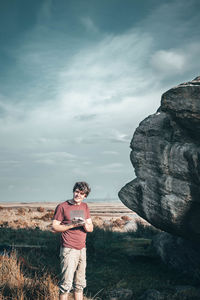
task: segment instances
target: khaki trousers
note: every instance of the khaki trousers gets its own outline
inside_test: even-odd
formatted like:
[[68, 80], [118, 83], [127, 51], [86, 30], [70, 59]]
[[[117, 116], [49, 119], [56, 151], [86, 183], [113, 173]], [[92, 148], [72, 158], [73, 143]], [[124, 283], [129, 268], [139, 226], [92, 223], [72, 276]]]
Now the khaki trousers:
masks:
[[61, 247], [60, 252], [61, 274], [61, 279], [59, 283], [60, 294], [61, 293], [69, 293], [72, 288], [72, 286], [76, 293], [77, 292], [82, 292], [86, 285], [85, 273], [86, 267], [86, 248], [84, 248], [80, 250], [69, 248]]

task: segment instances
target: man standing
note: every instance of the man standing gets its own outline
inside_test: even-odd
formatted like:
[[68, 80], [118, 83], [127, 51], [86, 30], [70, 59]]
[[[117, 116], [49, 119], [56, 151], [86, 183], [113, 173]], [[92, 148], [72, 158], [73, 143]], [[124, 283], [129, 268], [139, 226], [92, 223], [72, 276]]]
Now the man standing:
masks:
[[86, 250], [85, 245], [87, 232], [93, 232], [93, 226], [89, 209], [86, 203], [81, 202], [88, 196], [90, 189], [86, 182], [76, 182], [73, 188], [73, 199], [64, 202], [58, 205], [56, 208], [53, 219], [53, 231], [61, 233], [61, 247], [60, 251], [61, 269], [61, 280], [59, 284], [60, 293], [59, 298], [61, 300], [67, 300], [69, 293], [73, 286], [74, 292], [74, 300], [83, 300], [83, 290], [86, 286], [85, 272], [86, 266]]

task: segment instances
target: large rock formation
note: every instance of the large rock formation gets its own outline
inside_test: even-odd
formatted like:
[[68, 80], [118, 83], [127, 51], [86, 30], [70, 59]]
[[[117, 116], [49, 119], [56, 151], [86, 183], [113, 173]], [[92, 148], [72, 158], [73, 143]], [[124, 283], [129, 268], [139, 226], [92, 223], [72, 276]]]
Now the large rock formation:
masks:
[[132, 151], [130, 156], [137, 178], [124, 186], [119, 193], [119, 197], [124, 204], [152, 224], [162, 230], [191, 240], [200, 242], [200, 76], [192, 81], [185, 83], [171, 89], [162, 95], [161, 105], [156, 113], [148, 117], [140, 123], [134, 134], [131, 144]]
[[[155, 236], [153, 240], [153, 244], [158, 254], [164, 263], [166, 263], [168, 266], [178, 270], [183, 275], [187, 274], [194, 279], [197, 279], [197, 283], [199, 284], [200, 274], [200, 257], [199, 253], [200, 249], [199, 244], [193, 241], [189, 241], [180, 237], [174, 236], [168, 233], [161, 232]], [[200, 294], [198, 298], [200, 300]]]

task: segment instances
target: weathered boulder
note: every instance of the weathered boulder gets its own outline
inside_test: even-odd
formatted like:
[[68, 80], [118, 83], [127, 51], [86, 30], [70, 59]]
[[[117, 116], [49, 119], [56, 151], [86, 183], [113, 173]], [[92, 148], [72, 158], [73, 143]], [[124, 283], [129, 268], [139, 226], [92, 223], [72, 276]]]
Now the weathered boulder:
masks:
[[136, 179], [125, 185], [119, 192], [119, 197], [124, 204], [150, 223], [162, 230], [191, 240], [200, 242], [200, 76], [194, 80], [180, 85], [171, 89], [162, 95], [161, 105], [156, 113], [148, 117], [140, 123], [134, 134], [131, 144], [132, 151], [130, 157], [136, 173]]
[[193, 81], [186, 83], [181, 84], [176, 87], [171, 89], [162, 95], [161, 106], [162, 110], [168, 112], [175, 117], [177, 122], [182, 126], [190, 131], [190, 136], [199, 138], [200, 128], [200, 77], [196, 77]]
[[106, 294], [106, 299], [111, 300], [134, 300], [132, 296], [133, 294], [132, 290], [128, 289], [120, 288], [121, 289], [116, 288], [116, 289], [108, 291], [107, 296]]
[[[200, 276], [200, 258], [199, 253], [200, 249], [198, 243], [191, 241], [186, 240], [180, 237], [177, 237], [165, 232], [161, 232], [154, 237], [153, 243], [158, 255], [160, 256], [163, 262], [165, 262], [168, 266], [173, 268], [179, 271], [183, 275], [188, 275], [195, 279], [199, 282]], [[200, 297], [200, 291], [199, 294]]]
[[146, 291], [145, 292], [141, 297], [140, 295], [139, 300], [164, 300], [165, 297], [158, 291], [153, 289], [151, 289]]

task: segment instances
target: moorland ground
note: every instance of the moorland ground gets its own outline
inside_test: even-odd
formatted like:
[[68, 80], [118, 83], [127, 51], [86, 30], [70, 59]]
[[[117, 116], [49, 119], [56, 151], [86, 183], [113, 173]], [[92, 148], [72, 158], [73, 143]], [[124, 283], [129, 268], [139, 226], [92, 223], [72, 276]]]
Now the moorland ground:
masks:
[[[175, 291], [177, 286], [189, 286], [199, 287], [197, 282], [181, 273], [171, 270], [161, 262], [154, 249], [151, 241], [158, 230], [146, 223], [142, 223], [138, 216], [126, 210], [122, 212], [122, 205], [118, 211], [113, 205], [108, 216], [100, 216], [105, 209], [104, 207], [100, 213], [93, 206], [92, 215], [95, 226], [93, 233], [88, 234], [87, 241], [87, 286], [84, 297], [85, 300], [94, 299], [111, 299], [109, 295], [114, 291], [119, 290], [128, 289], [132, 291], [134, 300], [137, 300], [147, 289], [155, 289], [165, 294], [165, 300], [174, 300], [199, 299], [194, 290], [188, 294], [184, 295]], [[50, 229], [51, 220], [53, 212], [52, 208], [40, 206], [30, 207], [24, 207], [24, 205], [20, 205], [14, 208], [10, 207], [1, 207], [0, 212], [1, 215], [7, 216], [7, 220], [1, 221], [0, 236], [1, 253], [0, 256], [0, 299], [26, 300], [27, 299], [47, 299], [51, 300], [58, 299], [58, 291], [57, 284], [59, 277], [59, 234], [52, 233]], [[136, 221], [137, 225], [132, 231], [124, 230], [127, 224]], [[15, 214], [17, 218], [10, 218], [8, 217]], [[32, 215], [32, 219], [27, 217], [27, 214]]]

